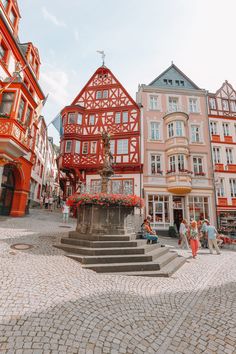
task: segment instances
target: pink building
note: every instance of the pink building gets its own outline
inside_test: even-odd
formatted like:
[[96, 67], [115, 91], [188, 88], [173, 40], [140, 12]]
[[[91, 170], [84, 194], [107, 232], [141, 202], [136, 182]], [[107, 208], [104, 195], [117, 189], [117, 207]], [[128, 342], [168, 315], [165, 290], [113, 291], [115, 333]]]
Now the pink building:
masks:
[[143, 183], [146, 206], [146, 214], [153, 215], [153, 227], [159, 229], [166, 230], [175, 223], [178, 229], [181, 219], [209, 219], [215, 223], [215, 201], [213, 181], [213, 173], [208, 122], [207, 101], [206, 91], [201, 89], [173, 64], [148, 85], [141, 85], [137, 94], [137, 101], [143, 105], [143, 146], [144, 166]]
[[208, 97], [209, 109], [209, 117], [213, 160], [215, 172], [215, 180], [217, 203], [217, 210], [219, 225], [223, 227], [227, 227], [229, 231], [236, 230], [236, 92], [230, 84], [226, 80], [216, 93], [209, 93]]

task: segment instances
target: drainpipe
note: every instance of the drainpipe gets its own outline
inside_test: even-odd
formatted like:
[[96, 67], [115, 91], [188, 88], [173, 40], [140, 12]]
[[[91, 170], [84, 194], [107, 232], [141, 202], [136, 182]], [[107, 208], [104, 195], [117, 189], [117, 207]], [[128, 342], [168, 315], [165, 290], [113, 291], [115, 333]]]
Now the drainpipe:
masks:
[[[138, 103], [140, 110], [140, 135], [139, 148], [140, 164], [141, 164], [140, 169], [140, 176], [139, 174], [140, 182], [140, 189], [139, 194], [140, 192], [140, 198], [142, 198], [142, 187], [143, 182], [142, 177], [142, 171], [143, 159], [142, 155], [143, 151], [143, 106], [141, 102]], [[140, 210], [140, 219], [142, 215], [141, 207]]]
[[216, 193], [215, 178], [215, 174], [213, 160], [213, 156], [211, 140], [210, 127], [210, 125], [208, 113], [208, 91], [205, 91], [205, 98], [206, 98], [205, 102], [207, 118], [208, 126], [208, 135], [210, 144], [211, 162], [213, 178], [212, 179], [213, 184], [214, 198], [215, 210], [216, 222], [217, 230], [219, 227], [218, 221], [217, 208], [217, 202]]

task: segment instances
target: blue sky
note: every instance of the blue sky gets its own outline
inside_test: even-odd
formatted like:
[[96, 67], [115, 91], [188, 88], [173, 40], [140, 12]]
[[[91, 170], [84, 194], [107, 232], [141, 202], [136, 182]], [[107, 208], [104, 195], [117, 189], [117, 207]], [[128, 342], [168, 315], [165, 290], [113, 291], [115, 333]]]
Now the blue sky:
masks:
[[[48, 124], [65, 105], [69, 105], [94, 72], [101, 64], [101, 59], [96, 50], [104, 50], [106, 54], [106, 64], [134, 98], [139, 83], [149, 83], [171, 64], [172, 59], [177, 66], [199, 86], [213, 92], [217, 90], [226, 78], [236, 89], [235, 60], [236, 55], [235, 42], [235, 22], [236, 0], [168, 0], [60, 0], [18, 0], [22, 18], [20, 24], [20, 30], [19, 34], [21, 42], [32, 41], [39, 50], [41, 58], [41, 77], [40, 82], [45, 94], [49, 93], [49, 98], [43, 112]], [[53, 127], [49, 125], [49, 133], [58, 144], [59, 140], [57, 132]]]

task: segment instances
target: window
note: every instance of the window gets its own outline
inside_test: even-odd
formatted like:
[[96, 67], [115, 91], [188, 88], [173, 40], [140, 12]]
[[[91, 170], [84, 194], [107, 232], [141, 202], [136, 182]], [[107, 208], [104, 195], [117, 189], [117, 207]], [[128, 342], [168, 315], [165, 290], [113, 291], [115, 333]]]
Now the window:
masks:
[[210, 109], [215, 110], [216, 108], [216, 102], [215, 98], [209, 98], [209, 103]]
[[80, 141], [76, 140], [75, 143], [75, 153], [80, 154]]
[[168, 85], [168, 81], [169, 80], [165, 79], [162, 81], [167, 85]]
[[205, 219], [209, 219], [209, 199], [208, 197], [194, 196], [190, 196], [188, 197], [189, 203], [189, 214], [190, 219], [198, 221], [199, 220]]
[[68, 113], [68, 124], [77, 124], [77, 118], [76, 113]]
[[176, 128], [176, 136], [183, 136], [183, 122], [181, 121], [177, 121], [175, 122]]
[[2, 3], [5, 9], [7, 9], [8, 8], [9, 0], [2, 0]]
[[168, 126], [168, 136], [169, 138], [174, 136], [174, 124], [173, 123], [169, 123]]
[[16, 20], [16, 15], [14, 11], [12, 9], [11, 11], [9, 17], [12, 24], [14, 25]]
[[112, 179], [111, 182], [111, 192], [114, 194], [124, 194], [128, 195], [133, 194], [133, 180], [121, 180], [123, 179], [118, 180]]
[[96, 154], [97, 146], [97, 142], [96, 141], [93, 141], [91, 142], [90, 151], [91, 154]]
[[26, 102], [23, 98], [21, 98], [19, 106], [17, 119], [21, 121], [25, 120], [24, 119], [24, 114]]
[[96, 91], [96, 99], [101, 99], [102, 97], [102, 91]]
[[236, 101], [230, 101], [230, 108], [232, 112], [236, 112]]
[[183, 128], [183, 122], [181, 121], [174, 121], [176, 122], [169, 123], [168, 126], [168, 136], [169, 138], [175, 136], [182, 136], [184, 135]]
[[77, 117], [77, 124], [81, 125], [82, 123], [82, 114], [79, 113]]
[[218, 197], [222, 197], [225, 196], [224, 183], [224, 179], [222, 178], [220, 178], [218, 184], [217, 191], [217, 195]]
[[10, 115], [12, 109], [14, 98], [14, 93], [6, 92], [4, 92], [2, 96], [2, 100], [0, 106], [0, 113]]
[[170, 209], [169, 196], [160, 195], [155, 194], [153, 195], [149, 195], [148, 198], [148, 214], [152, 216], [154, 224], [165, 225], [168, 227], [170, 222]]
[[121, 113], [120, 112], [116, 112], [115, 115], [115, 122], [116, 124], [120, 124], [121, 122]]
[[224, 111], [229, 111], [229, 105], [228, 100], [222, 100], [222, 107]]
[[0, 59], [4, 60], [6, 58], [7, 50], [6, 46], [1, 42], [0, 45]]
[[199, 112], [198, 105], [198, 100], [195, 98], [189, 98], [189, 110], [191, 113], [195, 113]]
[[128, 154], [128, 139], [119, 139], [121, 140], [117, 140], [117, 154]]
[[231, 148], [226, 148], [226, 154], [227, 164], [233, 164], [233, 152]]
[[185, 167], [184, 166], [184, 155], [180, 154], [179, 156], [178, 154], [178, 169], [179, 171], [183, 171]]
[[231, 197], [236, 197], [236, 179], [229, 179], [230, 188], [231, 192]]
[[70, 153], [71, 151], [72, 145], [72, 141], [68, 140], [65, 142], [65, 153]]
[[127, 123], [128, 121], [128, 111], [124, 111], [122, 114], [123, 123]]
[[155, 174], [163, 172], [161, 170], [161, 156], [156, 154], [152, 154], [151, 157], [151, 174]]
[[175, 156], [170, 156], [169, 161], [169, 165], [170, 171], [175, 172], [176, 170], [175, 160]]
[[103, 90], [103, 98], [108, 98], [108, 90]]
[[82, 154], [88, 154], [88, 142], [83, 142]]
[[153, 140], [160, 140], [160, 123], [155, 122], [151, 122], [150, 124], [150, 128], [151, 138]]
[[115, 151], [115, 142], [116, 141], [112, 140], [110, 142], [110, 150], [113, 155]]
[[212, 122], [211, 120], [210, 125], [210, 129], [211, 135], [218, 135], [218, 127], [217, 122]]
[[126, 195], [134, 194], [133, 193], [133, 180], [122, 180], [123, 184], [122, 189], [123, 189], [122, 193]]
[[200, 142], [200, 126], [198, 125], [192, 125], [191, 128], [191, 136], [192, 142], [198, 142], [196, 143]]
[[213, 159], [214, 163], [220, 163], [221, 161], [220, 148], [216, 147], [214, 147], [213, 150]]
[[223, 126], [223, 130], [224, 136], [229, 136], [230, 135], [229, 128], [229, 124], [227, 123], [223, 123], [222, 126]]
[[91, 180], [91, 186], [90, 190], [91, 188], [90, 192], [93, 193], [100, 193], [101, 191], [101, 180]]
[[180, 84], [183, 88], [185, 85], [184, 81], [181, 80], [180, 83]]
[[169, 97], [169, 111], [173, 112], [178, 111], [178, 98], [174, 97]]
[[30, 123], [32, 114], [32, 109], [28, 106], [26, 113], [25, 124], [27, 127]]
[[157, 110], [158, 108], [158, 96], [150, 96], [149, 105], [150, 110]]
[[90, 115], [89, 118], [89, 125], [94, 125], [95, 123], [95, 116], [94, 115]]
[[180, 81], [179, 80], [175, 80], [175, 82], [176, 86], [180, 86]]
[[193, 157], [193, 168], [194, 174], [199, 174], [203, 173], [203, 161], [202, 157]]

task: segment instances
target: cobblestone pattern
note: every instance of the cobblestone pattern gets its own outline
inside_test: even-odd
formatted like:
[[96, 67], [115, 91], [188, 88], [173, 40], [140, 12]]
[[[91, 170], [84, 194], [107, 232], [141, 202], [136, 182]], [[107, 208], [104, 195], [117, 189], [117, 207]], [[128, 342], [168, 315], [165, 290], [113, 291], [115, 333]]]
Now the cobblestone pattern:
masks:
[[[60, 215], [43, 211], [33, 210], [31, 216], [17, 219], [0, 217], [0, 353], [19, 353], [46, 354], [70, 353], [103, 354], [139, 354], [146, 353], [161, 354], [236, 353], [236, 252], [224, 249], [220, 256], [208, 254], [207, 250], [201, 250], [197, 260], [189, 259], [184, 266], [169, 279], [160, 278], [129, 277], [114, 275], [101, 275], [81, 268], [80, 264], [63, 256], [63, 252], [51, 246], [69, 230], [60, 228]], [[10, 245], [23, 242], [31, 244], [35, 247], [25, 251], [10, 250]], [[176, 248], [176, 241], [165, 239], [171, 246]], [[190, 257], [190, 252], [180, 250], [180, 253], [186, 257]], [[73, 228], [76, 223], [72, 220], [69, 225]]]

